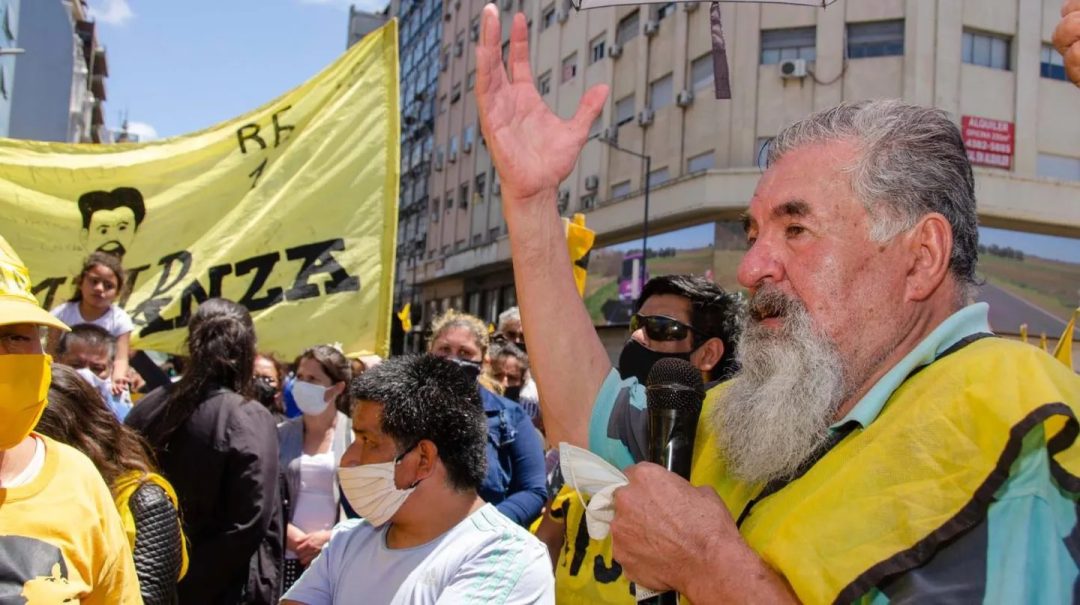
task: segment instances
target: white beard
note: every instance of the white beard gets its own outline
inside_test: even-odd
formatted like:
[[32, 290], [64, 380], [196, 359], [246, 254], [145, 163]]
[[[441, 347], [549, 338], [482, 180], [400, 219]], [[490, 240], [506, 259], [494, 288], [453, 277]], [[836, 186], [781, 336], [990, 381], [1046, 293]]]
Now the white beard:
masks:
[[773, 479], [793, 477], [803, 463], [827, 440], [835, 413], [846, 397], [848, 390], [844, 364], [835, 345], [816, 329], [808, 312], [800, 301], [771, 290], [758, 292], [751, 304], [751, 310], [764, 308], [781, 313], [782, 327], [776, 330], [765, 327], [752, 315], [747, 321], [738, 345], [737, 358], [741, 367], [713, 411], [711, 421], [718, 436], [730, 472], [739, 479], [753, 483], [763, 483]]

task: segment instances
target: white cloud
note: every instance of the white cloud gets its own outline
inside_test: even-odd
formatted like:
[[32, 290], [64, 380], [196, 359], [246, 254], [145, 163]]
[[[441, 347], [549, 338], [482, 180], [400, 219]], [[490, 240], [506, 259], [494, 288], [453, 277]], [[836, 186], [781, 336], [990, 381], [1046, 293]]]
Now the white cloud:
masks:
[[355, 5], [358, 10], [362, 10], [368, 12], [381, 12], [389, 4], [389, 0], [299, 0], [301, 4], [325, 6], [337, 8], [347, 11], [351, 5]]
[[122, 26], [135, 16], [127, 0], [95, 0], [89, 9], [90, 16], [99, 22], [110, 25], [117, 26]]
[[130, 133], [137, 136], [139, 141], [144, 142], [151, 141], [159, 138], [158, 134], [155, 128], [149, 124], [141, 122], [133, 121], [129, 120], [127, 126], [129, 134]]

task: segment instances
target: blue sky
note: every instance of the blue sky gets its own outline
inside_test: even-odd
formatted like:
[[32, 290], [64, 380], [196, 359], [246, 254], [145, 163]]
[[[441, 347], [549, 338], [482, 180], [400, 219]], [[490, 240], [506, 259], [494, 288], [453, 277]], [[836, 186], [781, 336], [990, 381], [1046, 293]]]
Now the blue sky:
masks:
[[119, 128], [125, 110], [135, 131], [154, 137], [167, 137], [196, 131], [250, 111], [298, 85], [321, 70], [346, 49], [349, 4], [364, 10], [382, 10], [387, 0], [186, 0], [182, 3], [165, 0], [90, 0], [90, 8], [98, 24], [98, 41], [106, 47], [110, 74], [107, 80], [106, 123], [111, 128]]

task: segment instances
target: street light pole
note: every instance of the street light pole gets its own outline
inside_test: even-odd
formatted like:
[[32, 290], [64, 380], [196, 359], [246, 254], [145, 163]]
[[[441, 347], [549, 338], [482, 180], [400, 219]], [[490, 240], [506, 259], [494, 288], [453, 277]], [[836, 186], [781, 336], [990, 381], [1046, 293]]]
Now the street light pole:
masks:
[[595, 137], [600, 141], [616, 150], [623, 152], [643, 160], [645, 173], [644, 176], [644, 211], [642, 231], [642, 263], [641, 268], [642, 286], [644, 286], [644, 282], [647, 275], [647, 247], [649, 231], [649, 200], [650, 190], [651, 156], [628, 149], [620, 147], [615, 139], [609, 138], [600, 133]]

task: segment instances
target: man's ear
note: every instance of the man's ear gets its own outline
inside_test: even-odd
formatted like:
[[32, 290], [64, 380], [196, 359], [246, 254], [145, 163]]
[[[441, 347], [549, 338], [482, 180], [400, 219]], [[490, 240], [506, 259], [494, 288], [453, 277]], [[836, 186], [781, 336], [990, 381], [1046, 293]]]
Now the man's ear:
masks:
[[418, 444], [416, 449], [419, 451], [416, 481], [425, 479], [433, 474], [438, 460], [438, 448], [431, 440], [423, 439]]
[[725, 350], [725, 346], [721, 338], [713, 337], [704, 342], [691, 356], [691, 363], [704, 373], [711, 373], [723, 356]]

